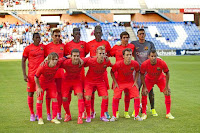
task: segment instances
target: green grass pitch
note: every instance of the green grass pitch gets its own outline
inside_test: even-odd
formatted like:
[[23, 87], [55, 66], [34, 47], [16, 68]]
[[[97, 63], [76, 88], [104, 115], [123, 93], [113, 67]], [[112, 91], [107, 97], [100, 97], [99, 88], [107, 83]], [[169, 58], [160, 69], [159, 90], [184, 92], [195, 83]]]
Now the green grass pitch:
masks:
[[[0, 63], [0, 133], [7, 133], [11, 132], [20, 133], [28, 133], [61, 132], [89, 132], [121, 132], [159, 132], [157, 133], [166, 132], [177, 132], [194, 133], [200, 132], [200, 56], [173, 56], [171, 57], [162, 57], [166, 62], [170, 70], [170, 85], [172, 93], [172, 100], [171, 113], [175, 116], [175, 120], [170, 120], [165, 118], [165, 110], [164, 97], [162, 93], [160, 93], [158, 88], [154, 86], [155, 98], [155, 107], [159, 116], [154, 118], [149, 111], [149, 100], [148, 103], [147, 120], [141, 121], [134, 121], [133, 118], [129, 119], [123, 118], [124, 106], [123, 98], [121, 99], [119, 108], [121, 117], [115, 122], [103, 122], [99, 120], [101, 99], [96, 94], [95, 105], [95, 109], [97, 113], [96, 118], [90, 123], [85, 122], [79, 126], [77, 123], [78, 108], [77, 105], [77, 98], [73, 95], [71, 105], [72, 121], [66, 123], [64, 122], [58, 125], [51, 123], [46, 120], [46, 115], [45, 100], [43, 106], [43, 116], [45, 124], [43, 125], [38, 125], [37, 122], [30, 122], [29, 119], [30, 115], [27, 103], [27, 99], [26, 84], [23, 79], [20, 60], [1, 60]], [[113, 91], [109, 89], [109, 112], [112, 116], [112, 97]], [[133, 108], [133, 101], [132, 99], [129, 110], [129, 114], [131, 115]], [[64, 110], [62, 110], [62, 117], [64, 117]], [[109, 74], [110, 86], [111, 84], [111, 79]], [[108, 68], [108, 73], [110, 70]]]

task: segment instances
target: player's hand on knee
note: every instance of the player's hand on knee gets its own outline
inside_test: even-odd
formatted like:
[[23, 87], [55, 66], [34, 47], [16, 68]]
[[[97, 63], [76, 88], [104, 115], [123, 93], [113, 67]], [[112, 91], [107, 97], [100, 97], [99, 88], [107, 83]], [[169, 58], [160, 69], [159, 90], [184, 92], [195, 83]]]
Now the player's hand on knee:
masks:
[[137, 82], [134, 82], [133, 86], [132, 87], [136, 86], [137, 90], [139, 88]]
[[147, 96], [148, 92], [147, 88], [145, 87], [143, 87], [142, 91], [142, 95]]
[[119, 89], [118, 83], [114, 83], [114, 84], [113, 90], [117, 89], [115, 88]]
[[42, 93], [43, 90], [40, 88], [38, 88], [36, 94], [37, 92], [37, 97], [40, 97]]

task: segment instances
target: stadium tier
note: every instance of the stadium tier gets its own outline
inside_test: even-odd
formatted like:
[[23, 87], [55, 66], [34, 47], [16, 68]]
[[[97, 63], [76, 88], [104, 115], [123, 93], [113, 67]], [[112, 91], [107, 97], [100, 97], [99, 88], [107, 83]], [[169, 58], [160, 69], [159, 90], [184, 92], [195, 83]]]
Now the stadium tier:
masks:
[[146, 34], [146, 40], [152, 41], [155, 44], [156, 48], [156, 49], [165, 50], [184, 49], [198, 49], [200, 48], [200, 44], [198, 44], [200, 41], [200, 32], [198, 28], [195, 24], [180, 22], [138, 22], [133, 25], [132, 23], [132, 27], [135, 34], [137, 34], [138, 27], [137, 29], [135, 26], [135, 25], [139, 25], [142, 26], [142, 24], [145, 28]]
[[[155, 45], [156, 49], [162, 50], [189, 49], [200, 49], [200, 32], [195, 24], [186, 24], [182, 22], [136, 22], [134, 25], [140, 26], [144, 26], [146, 33], [146, 40], [152, 41]], [[41, 35], [41, 40], [43, 44], [48, 44], [51, 40], [51, 36], [50, 27], [47, 25], [40, 25], [39, 27], [35, 25], [26, 24], [17, 26], [14, 24], [10, 24], [10, 26], [1, 28], [0, 32], [0, 36], [1, 44], [3, 48], [9, 48], [9, 51], [20, 51], [22, 52], [24, 48], [32, 42], [32, 33], [35, 31], [39, 31]], [[72, 31], [74, 27], [81, 27], [81, 40], [88, 42], [94, 38], [94, 27], [99, 24], [102, 26], [103, 34], [103, 39], [108, 40], [112, 48], [116, 43], [116, 42], [120, 40], [120, 33], [126, 30], [124, 26], [118, 26], [113, 23], [88, 23], [87, 25], [80, 23], [74, 23], [71, 25], [56, 25], [61, 31], [61, 38], [64, 43], [71, 41], [73, 39], [72, 35]], [[137, 34], [138, 27], [133, 27], [133, 24], [132, 25], [133, 30], [136, 36]]]
[[145, 2], [148, 8], [151, 9], [172, 9], [187, 8], [199, 8], [200, 4], [199, 0], [163, 0], [165, 1], [161, 0], [145, 0]]

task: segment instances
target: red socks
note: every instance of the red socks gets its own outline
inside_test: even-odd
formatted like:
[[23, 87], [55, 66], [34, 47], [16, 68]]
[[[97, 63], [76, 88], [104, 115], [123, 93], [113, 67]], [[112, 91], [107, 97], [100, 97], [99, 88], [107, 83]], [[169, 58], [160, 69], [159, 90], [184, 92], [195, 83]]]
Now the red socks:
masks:
[[165, 96], [165, 100], [166, 108], [166, 114], [170, 113], [171, 103], [171, 96]]
[[94, 107], [94, 105], [95, 93], [93, 93], [91, 99], [91, 112], [95, 112]]
[[130, 99], [129, 95], [125, 95], [124, 99], [125, 105], [125, 111], [128, 112], [129, 107], [130, 103]]
[[51, 98], [48, 98], [46, 95], [46, 106], [47, 114], [50, 114], [50, 108]]
[[78, 99], [78, 107], [79, 113], [79, 117], [82, 118], [82, 114], [84, 111], [84, 100], [82, 99]]
[[38, 103], [36, 104], [37, 114], [39, 119], [42, 118], [42, 103]]
[[65, 110], [66, 114], [71, 115], [69, 107], [69, 104], [68, 99], [67, 101], [63, 101], [63, 106]]
[[34, 114], [33, 107], [33, 98], [35, 97], [32, 97], [28, 96], [27, 99], [28, 104], [29, 108], [31, 114]]
[[136, 98], [138, 99], [134, 99], [134, 105], [135, 113], [135, 117], [138, 116], [139, 112], [140, 104], [140, 98]]
[[117, 99], [113, 98], [112, 106], [113, 116], [117, 117], [116, 116], [116, 113], [118, 109], [119, 103], [119, 99]]
[[142, 96], [142, 113], [145, 113], [146, 115], [146, 110], [147, 100], [147, 96]]
[[61, 113], [62, 100], [62, 96], [60, 92], [59, 92], [57, 96], [58, 106], [58, 113]]
[[56, 117], [58, 109], [58, 102], [52, 102], [52, 113], [53, 117], [52, 118], [54, 119]]
[[91, 117], [90, 113], [91, 107], [91, 100], [86, 100], [85, 98], [85, 103], [87, 115], [87, 117]]
[[107, 106], [108, 108], [108, 99], [102, 99], [101, 108], [101, 117], [105, 116], [104, 115], [104, 111], [105, 113]]

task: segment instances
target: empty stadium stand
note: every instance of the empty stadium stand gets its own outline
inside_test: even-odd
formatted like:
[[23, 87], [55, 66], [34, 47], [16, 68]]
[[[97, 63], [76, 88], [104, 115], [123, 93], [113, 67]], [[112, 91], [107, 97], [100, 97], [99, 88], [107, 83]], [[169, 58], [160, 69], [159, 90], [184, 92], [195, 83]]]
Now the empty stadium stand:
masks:
[[[156, 48], [157, 49], [164, 50], [187, 49], [199, 49], [200, 47], [200, 43], [199, 45], [200, 39], [200, 32], [198, 28], [195, 24], [186, 24], [183, 22], [138, 22], [134, 24], [146, 27], [145, 29], [146, 33], [146, 39], [153, 42], [155, 44]], [[137, 32], [138, 28], [134, 28], [132, 24], [133, 31], [134, 29], [135, 34], [137, 34]], [[157, 37], [156, 38], [156, 33], [159, 36]]]

